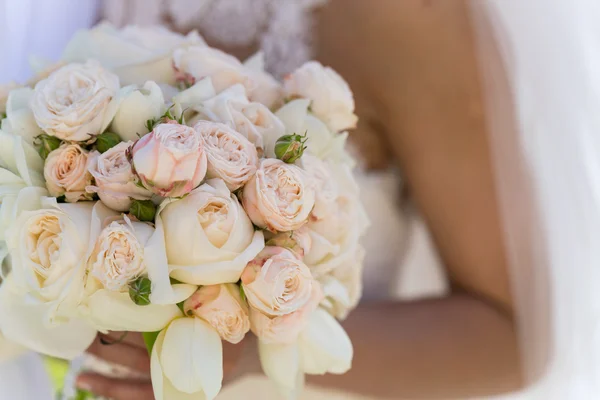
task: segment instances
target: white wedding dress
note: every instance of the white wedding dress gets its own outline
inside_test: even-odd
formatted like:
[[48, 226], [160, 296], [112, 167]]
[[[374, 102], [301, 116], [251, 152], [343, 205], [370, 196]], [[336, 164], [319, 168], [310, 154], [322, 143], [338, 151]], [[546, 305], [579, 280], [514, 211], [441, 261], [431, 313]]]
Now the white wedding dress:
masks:
[[[600, 397], [600, 302], [600, 225], [600, 121], [597, 116], [600, 102], [600, 26], [600, 4], [595, 0], [476, 0], [471, 4], [479, 36], [487, 95], [492, 113], [491, 123], [507, 236], [516, 287], [517, 308], [530, 387], [520, 395], [510, 395], [505, 398], [590, 400]], [[324, 0], [112, 0], [104, 2], [105, 16], [117, 23], [160, 23], [167, 14], [171, 22], [188, 28], [198, 24], [221, 41], [244, 45], [250, 39], [260, 42], [274, 73], [288, 70], [310, 57], [310, 14], [313, 8], [326, 4]], [[380, 173], [358, 172], [358, 179], [373, 228], [366, 234], [365, 298], [413, 298], [444, 295], [448, 286], [426, 229], [419, 217], [400, 197], [401, 181], [397, 172], [392, 170]], [[74, 30], [93, 25], [100, 0], [0, 0], [0, 50], [4, 56], [0, 68], [0, 82], [28, 78], [27, 52], [56, 59]], [[47, 381], [41, 372], [39, 359], [30, 354], [0, 365], [0, 400], [50, 400]], [[264, 378], [249, 377], [225, 389], [219, 399], [247, 398], [249, 389], [266, 400], [279, 398]], [[308, 388], [303, 399], [351, 399], [355, 396]], [[501, 84], [502, 68], [509, 75], [506, 87]]]

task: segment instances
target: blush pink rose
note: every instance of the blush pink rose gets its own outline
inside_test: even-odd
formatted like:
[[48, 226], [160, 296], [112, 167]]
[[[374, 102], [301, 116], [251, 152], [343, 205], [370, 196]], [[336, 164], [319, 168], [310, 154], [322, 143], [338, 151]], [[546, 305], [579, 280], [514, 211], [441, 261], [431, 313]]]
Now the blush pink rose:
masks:
[[162, 197], [181, 197], [200, 185], [207, 172], [207, 159], [201, 134], [190, 127], [171, 121], [156, 126], [153, 131], [143, 137], [132, 146], [129, 156], [135, 173], [145, 188]]

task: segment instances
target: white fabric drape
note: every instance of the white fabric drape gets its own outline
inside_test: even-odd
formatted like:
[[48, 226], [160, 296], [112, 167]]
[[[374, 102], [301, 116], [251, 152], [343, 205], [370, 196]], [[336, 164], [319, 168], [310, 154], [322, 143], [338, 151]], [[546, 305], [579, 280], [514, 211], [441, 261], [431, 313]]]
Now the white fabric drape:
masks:
[[530, 387], [521, 395], [528, 399], [568, 399], [583, 400], [600, 398], [600, 113], [600, 3], [595, 0], [488, 0], [483, 2], [474, 0], [474, 15], [478, 34], [488, 110], [508, 248], [510, 252], [511, 271], [526, 371]]

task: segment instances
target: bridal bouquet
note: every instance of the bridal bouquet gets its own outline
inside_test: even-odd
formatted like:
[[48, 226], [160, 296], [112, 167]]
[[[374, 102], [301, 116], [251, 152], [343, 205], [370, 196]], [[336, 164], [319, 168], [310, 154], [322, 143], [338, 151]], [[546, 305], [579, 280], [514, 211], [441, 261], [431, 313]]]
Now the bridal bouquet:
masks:
[[352, 343], [338, 322], [359, 302], [363, 251], [358, 242], [367, 225], [352, 172], [352, 159], [344, 148], [348, 129], [356, 125], [352, 92], [336, 72], [316, 62], [308, 62], [279, 82], [263, 70], [260, 54], [243, 63], [232, 56], [207, 46], [195, 32], [185, 37], [161, 29], [129, 27], [121, 30], [103, 24], [72, 39], [60, 63], [44, 67], [28, 85], [13, 85], [0, 92], [3, 115], [0, 133], [0, 255], [4, 277], [0, 292], [0, 332], [9, 339], [41, 353], [70, 360], [84, 352], [99, 331], [143, 331], [151, 354], [151, 373], [156, 398], [174, 400], [181, 398], [214, 399], [222, 385], [222, 341], [240, 343], [250, 331], [256, 336], [263, 370], [281, 389], [293, 394], [306, 374], [344, 373], [351, 367]]

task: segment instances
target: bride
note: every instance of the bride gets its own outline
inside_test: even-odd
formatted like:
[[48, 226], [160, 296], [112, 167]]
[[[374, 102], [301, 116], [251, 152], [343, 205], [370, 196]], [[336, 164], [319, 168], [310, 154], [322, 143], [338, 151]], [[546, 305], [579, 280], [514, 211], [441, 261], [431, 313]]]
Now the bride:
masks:
[[[591, 238], [600, 237], [596, 176], [599, 145], [593, 117], [600, 93], [593, 75], [598, 38], [593, 17], [600, 10], [591, 3], [529, 0], [526, 8], [516, 0], [488, 0], [483, 2], [416, 0], [405, 1], [317, 0], [277, 1], [270, 0], [138, 1], [105, 1], [103, 16], [118, 25], [167, 23], [182, 32], [197, 27], [209, 42], [243, 58], [261, 46], [272, 72], [289, 71], [312, 55], [339, 71], [353, 87], [360, 123], [352, 138], [363, 163], [360, 179], [373, 228], [367, 235], [364, 300], [344, 324], [355, 345], [354, 367], [347, 375], [318, 377], [310, 382], [305, 398], [350, 398], [351, 394], [380, 398], [463, 398], [507, 393], [531, 384], [525, 396], [548, 399], [596, 399], [600, 345], [597, 341], [598, 253]], [[255, 372], [256, 358], [246, 348], [229, 348], [226, 365], [231, 383], [220, 399], [247, 397], [249, 392], [268, 400], [271, 392], [264, 382], [248, 374]], [[149, 381], [116, 380], [85, 373], [77, 381], [81, 387], [118, 400], [151, 399]], [[145, 351], [132, 335], [123, 343], [111, 346], [95, 343], [89, 351], [100, 357], [147, 373], [149, 364]], [[416, 300], [419, 277], [440, 297], [434, 300]], [[440, 257], [452, 289], [445, 293], [436, 261]], [[425, 221], [437, 250], [433, 251], [420, 216]], [[395, 168], [402, 170], [402, 184]], [[400, 296], [416, 301], [400, 302]]]

